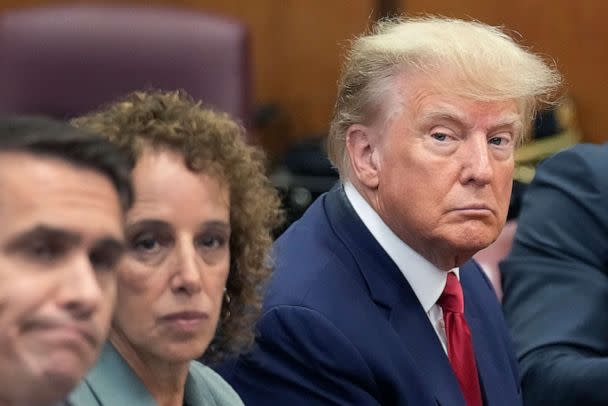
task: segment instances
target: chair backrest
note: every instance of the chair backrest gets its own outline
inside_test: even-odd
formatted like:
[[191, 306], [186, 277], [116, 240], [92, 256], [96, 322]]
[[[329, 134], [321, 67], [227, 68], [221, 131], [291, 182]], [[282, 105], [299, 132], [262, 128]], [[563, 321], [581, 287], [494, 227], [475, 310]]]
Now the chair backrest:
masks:
[[12, 10], [0, 15], [0, 113], [35, 113], [67, 118], [79, 115], [135, 90], [153, 88], [166, 90], [183, 89], [206, 104], [229, 113], [247, 123], [251, 108], [250, 88], [249, 37], [247, 28], [242, 23], [193, 11], [158, 7], [69, 5]]
[[491, 245], [483, 250], [479, 251], [473, 258], [479, 263], [491, 282], [499, 299], [502, 299], [501, 277], [500, 276], [499, 262], [507, 256], [511, 249], [517, 226], [516, 220], [509, 220], [506, 224], [496, 241]]

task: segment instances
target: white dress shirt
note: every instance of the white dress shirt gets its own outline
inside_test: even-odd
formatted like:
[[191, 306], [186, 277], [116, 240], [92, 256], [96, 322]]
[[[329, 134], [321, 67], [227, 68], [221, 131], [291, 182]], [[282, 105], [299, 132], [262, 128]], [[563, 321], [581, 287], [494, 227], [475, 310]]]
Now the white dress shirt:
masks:
[[[405, 243], [387, 226], [376, 212], [350, 182], [345, 182], [344, 189], [347, 197], [357, 214], [368, 230], [398, 267], [411, 287], [428, 317], [430, 322], [438, 336], [445, 352], [447, 352], [445, 329], [442, 308], [436, 303], [443, 291], [447, 278], [447, 272], [441, 270], [415, 251]], [[454, 272], [459, 279], [459, 268], [455, 268], [449, 271]]]

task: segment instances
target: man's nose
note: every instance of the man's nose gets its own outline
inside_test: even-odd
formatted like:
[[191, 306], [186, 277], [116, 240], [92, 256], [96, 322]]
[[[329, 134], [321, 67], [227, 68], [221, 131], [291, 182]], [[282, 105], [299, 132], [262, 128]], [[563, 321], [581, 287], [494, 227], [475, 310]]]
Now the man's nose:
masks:
[[473, 184], [481, 186], [485, 185], [491, 182], [493, 175], [492, 157], [486, 135], [479, 133], [471, 136], [466, 140], [460, 158], [462, 162], [461, 183], [466, 184]]
[[84, 253], [81, 255], [75, 256], [66, 269], [65, 276], [61, 289], [61, 305], [71, 313], [75, 318], [82, 319], [86, 319], [91, 317], [99, 307], [102, 300], [104, 300], [103, 293], [98, 277], [90, 261], [89, 256]]

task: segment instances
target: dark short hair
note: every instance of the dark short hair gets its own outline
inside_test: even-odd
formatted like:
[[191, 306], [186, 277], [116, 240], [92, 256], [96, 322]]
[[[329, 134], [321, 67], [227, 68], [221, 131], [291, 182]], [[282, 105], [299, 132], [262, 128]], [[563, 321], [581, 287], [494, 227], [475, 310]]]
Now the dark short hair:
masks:
[[133, 164], [130, 158], [102, 136], [93, 134], [84, 130], [75, 128], [67, 123], [48, 118], [37, 116], [6, 116], [0, 118], [0, 152], [13, 151], [18, 151], [58, 158], [74, 165], [92, 169], [109, 178], [118, 194], [123, 210], [127, 210], [133, 202], [133, 193], [130, 175]]

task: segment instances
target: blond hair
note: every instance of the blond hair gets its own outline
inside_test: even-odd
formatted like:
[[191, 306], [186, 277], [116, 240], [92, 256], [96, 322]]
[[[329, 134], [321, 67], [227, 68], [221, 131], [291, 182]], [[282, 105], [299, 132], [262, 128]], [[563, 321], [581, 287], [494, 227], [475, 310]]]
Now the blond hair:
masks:
[[450, 83], [435, 83], [442, 92], [481, 101], [499, 101], [514, 100], [520, 103], [525, 123], [529, 123], [541, 106], [551, 104], [561, 83], [561, 76], [553, 65], [519, 45], [501, 29], [478, 22], [438, 17], [402, 18], [379, 21], [369, 34], [356, 38], [347, 54], [338, 87], [338, 93], [328, 139], [328, 150], [330, 159], [343, 178], [348, 172], [349, 162], [345, 149], [347, 129], [354, 124], [368, 124], [379, 117], [389, 100], [394, 97], [395, 77], [405, 74], [435, 75], [439, 72], [450, 72]]

